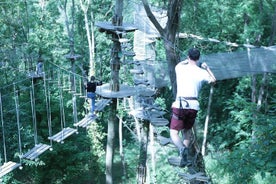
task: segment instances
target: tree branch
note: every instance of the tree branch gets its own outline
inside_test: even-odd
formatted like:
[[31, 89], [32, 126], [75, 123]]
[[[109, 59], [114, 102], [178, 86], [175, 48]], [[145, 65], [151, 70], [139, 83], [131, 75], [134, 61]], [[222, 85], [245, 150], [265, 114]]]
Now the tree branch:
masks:
[[159, 23], [153, 14], [150, 8], [147, 0], [142, 0], [144, 7], [145, 10], [148, 17], [153, 24], [156, 28], [162, 37], [163, 34], [164, 36], [165, 31]]

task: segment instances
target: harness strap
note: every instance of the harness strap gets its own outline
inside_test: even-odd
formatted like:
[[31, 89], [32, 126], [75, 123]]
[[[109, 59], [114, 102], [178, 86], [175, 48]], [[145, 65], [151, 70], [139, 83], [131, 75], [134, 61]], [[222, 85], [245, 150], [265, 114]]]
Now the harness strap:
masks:
[[[197, 97], [178, 97], [179, 101], [179, 110], [182, 109], [183, 109], [182, 102], [183, 100], [186, 104], [186, 106], [184, 107], [188, 108], [189, 106], [189, 102], [186, 100], [197, 100]], [[178, 115], [174, 113], [172, 113], [172, 118], [179, 120], [183, 118]]]
[[189, 104], [186, 98], [180, 97], [179, 96], [179, 100], [180, 106], [179, 104], [180, 109], [183, 109], [182, 102], [183, 100], [186, 104], [185, 108], [186, 107], [189, 107]]
[[196, 97], [179, 97], [180, 100], [198, 100], [198, 98]]

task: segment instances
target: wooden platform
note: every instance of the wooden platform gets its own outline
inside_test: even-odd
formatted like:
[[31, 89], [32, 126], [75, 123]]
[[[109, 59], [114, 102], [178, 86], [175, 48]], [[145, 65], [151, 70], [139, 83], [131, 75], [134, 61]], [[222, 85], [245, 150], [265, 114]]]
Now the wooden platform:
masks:
[[75, 60], [81, 57], [82, 56], [78, 54], [74, 54], [71, 53], [67, 54], [65, 56], [66, 59], [74, 59]]
[[151, 120], [150, 118], [150, 123], [154, 126], [165, 126], [169, 124], [169, 121], [167, 119], [163, 118], [152, 118]]
[[145, 88], [144, 86], [142, 87], [137, 87], [137, 94], [142, 97], [151, 97], [155, 95], [156, 91], [152, 90], [153, 89]]
[[134, 84], [137, 85], [147, 85], [145, 86], [150, 85], [149, 81], [146, 79], [134, 79]]
[[126, 38], [120, 38], [119, 41], [121, 43], [128, 43], [130, 40]]
[[193, 174], [185, 173], [179, 173], [180, 178], [181, 177], [185, 180], [190, 182], [193, 181], [201, 181], [206, 182], [210, 181], [210, 178], [206, 176], [205, 175], [204, 173], [200, 172], [198, 173]]
[[64, 139], [65, 139], [73, 134], [77, 132], [77, 130], [69, 127], [65, 128], [63, 130], [56, 134], [50, 137], [48, 137], [48, 139], [54, 141], [63, 143]]
[[174, 156], [176, 157], [169, 157], [168, 160], [169, 164], [174, 166], [183, 167], [191, 165], [191, 162], [189, 161], [184, 165], [180, 165], [181, 159], [182, 158], [178, 157]]
[[126, 60], [121, 63], [123, 64], [134, 65], [138, 66], [142, 64], [138, 61], [128, 60]]
[[131, 96], [135, 95], [137, 91], [135, 87], [130, 86], [122, 84], [120, 86], [120, 90], [118, 91], [111, 91], [111, 89], [110, 84], [103, 84], [102, 86], [98, 86], [96, 91], [96, 95], [97, 94], [105, 98], [122, 98]]
[[102, 99], [98, 101], [95, 105], [95, 111], [101, 111], [112, 101], [109, 99]]
[[96, 120], [97, 116], [96, 115], [92, 116], [88, 115], [85, 117], [80, 121], [74, 124], [74, 126], [79, 127], [85, 128], [89, 126], [90, 124]]
[[133, 24], [127, 23], [123, 23], [123, 25], [122, 26], [118, 26], [111, 24], [113, 23], [107, 22], [96, 22], [95, 26], [99, 27], [99, 31], [105, 32], [107, 33], [128, 32], [132, 32], [138, 29], [137, 28], [137, 26], [136, 28]]
[[42, 73], [37, 74], [36, 72], [30, 72], [28, 75], [28, 77], [33, 79], [38, 78], [43, 78], [44, 76], [44, 72]]
[[135, 74], [144, 74], [144, 71], [141, 69], [130, 69], [130, 73]]
[[5, 163], [1, 166], [0, 171], [0, 178], [12, 171], [17, 168], [21, 166], [21, 164], [10, 161]]
[[151, 119], [160, 117], [164, 115], [166, 113], [163, 111], [149, 110], [142, 108], [139, 108], [135, 109], [129, 112], [129, 114], [130, 114], [135, 117], [141, 119], [148, 120], [150, 121]]
[[128, 57], [134, 57], [136, 55], [134, 51], [123, 51], [122, 54]]
[[22, 156], [22, 158], [32, 160], [36, 159], [37, 157], [46, 151], [52, 146], [44, 144], [43, 144], [39, 143], [41, 144], [34, 145], [36, 146]]

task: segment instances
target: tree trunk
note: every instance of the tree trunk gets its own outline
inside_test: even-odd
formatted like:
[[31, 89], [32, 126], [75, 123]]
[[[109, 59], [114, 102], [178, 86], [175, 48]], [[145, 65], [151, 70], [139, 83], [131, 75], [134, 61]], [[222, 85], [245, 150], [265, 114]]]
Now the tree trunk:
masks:
[[150, 131], [150, 145], [151, 161], [151, 167], [152, 173], [147, 176], [152, 177], [148, 179], [149, 183], [157, 183], [156, 180], [156, 161], [155, 156], [156, 154], [155, 145], [154, 128], [152, 125], [152, 124], [149, 125]]
[[119, 150], [121, 159], [122, 167], [123, 178], [126, 179], [127, 175], [126, 174], [126, 167], [124, 155], [123, 148], [123, 120], [120, 116], [119, 121]]
[[116, 111], [117, 105], [117, 99], [112, 99], [112, 104], [111, 102], [108, 121], [107, 144], [106, 147], [106, 184], [112, 184], [113, 182], [113, 174], [112, 170], [113, 166], [114, 147], [115, 133], [115, 123], [117, 123]]
[[[71, 9], [72, 9], [71, 15], [72, 19], [71, 27], [70, 29], [69, 17], [68, 19], [67, 8], [67, 1], [65, 1], [63, 6], [60, 7], [64, 13], [65, 17], [65, 23], [67, 30], [68, 38], [70, 45], [70, 55], [73, 56], [74, 56], [75, 52], [74, 47], [74, 20], [75, 10], [74, 12], [75, 6], [75, 2], [76, 1], [72, 0], [72, 5]], [[72, 99], [73, 105], [72, 103], [73, 108], [73, 112], [74, 122], [75, 124], [78, 120], [77, 119], [77, 109], [76, 98], [74, 93], [76, 92], [76, 86], [75, 75], [76, 71], [75, 60], [77, 58], [71, 57], [67, 58], [70, 60], [71, 64], [71, 69], [72, 75], [68, 74], [70, 75], [71, 89], [70, 89], [73, 93]]]
[[[115, 134], [115, 129], [114, 127], [117, 122], [117, 118], [116, 114], [117, 110], [117, 99], [113, 98], [115, 99], [112, 99], [112, 103], [109, 114], [108, 127], [107, 147], [106, 150], [106, 183], [108, 184], [112, 184], [113, 182], [113, 176], [112, 172], [113, 164], [113, 154]], [[111, 79], [110, 83], [111, 91], [119, 91], [120, 89], [119, 84], [119, 80], [120, 60], [119, 53], [121, 50], [121, 46], [118, 40], [118, 36], [120, 37], [121, 35], [117, 35], [116, 33], [112, 33], [112, 38], [114, 38], [111, 58], [112, 58], [110, 62], [111, 68]], [[118, 26], [122, 25], [123, 17], [122, 18], [123, 4], [123, 0], [116, 0], [115, 9], [115, 15], [114, 15], [112, 20], [112, 24]]]
[[165, 42], [166, 52], [166, 58], [168, 63], [168, 67], [171, 85], [172, 85], [172, 92], [174, 99], [176, 96], [177, 89], [176, 80], [175, 67], [179, 60], [176, 54], [174, 49], [170, 47], [170, 43], [169, 42]]
[[[89, 73], [90, 76], [95, 75], [94, 55], [94, 43], [93, 30], [94, 32], [93, 22], [91, 24], [91, 35], [90, 32], [89, 23], [87, 13], [88, 9], [90, 5], [90, 0], [86, 1], [88, 3], [84, 4], [83, 0], [80, 0], [80, 2], [81, 8], [84, 14], [84, 19], [86, 31], [88, 44], [89, 48], [89, 64], [90, 68]], [[93, 13], [91, 13], [91, 17], [92, 21], [93, 21]]]

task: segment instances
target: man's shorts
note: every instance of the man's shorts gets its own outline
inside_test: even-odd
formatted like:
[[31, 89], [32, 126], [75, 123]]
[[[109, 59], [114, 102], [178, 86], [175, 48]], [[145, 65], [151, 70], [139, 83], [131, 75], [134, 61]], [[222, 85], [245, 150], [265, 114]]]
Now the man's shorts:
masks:
[[193, 127], [197, 114], [197, 110], [191, 109], [184, 109], [174, 108], [173, 106], [172, 111], [173, 115], [172, 116], [170, 125], [170, 129], [178, 130], [179, 131], [185, 129], [191, 129]]

